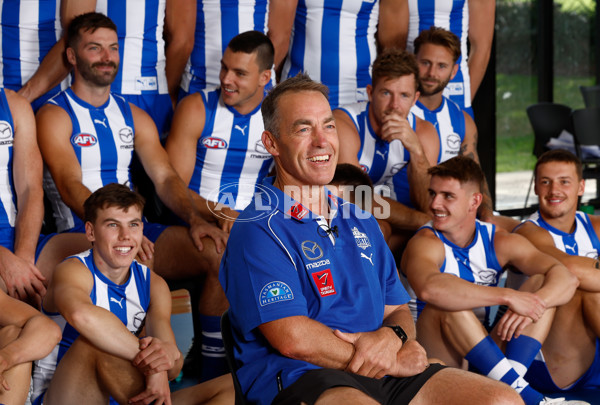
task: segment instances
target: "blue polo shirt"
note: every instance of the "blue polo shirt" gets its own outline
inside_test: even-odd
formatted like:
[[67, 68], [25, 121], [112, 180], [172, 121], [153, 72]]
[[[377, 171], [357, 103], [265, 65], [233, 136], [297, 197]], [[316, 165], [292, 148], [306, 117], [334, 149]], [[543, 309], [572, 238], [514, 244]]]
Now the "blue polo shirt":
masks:
[[266, 178], [251, 203], [237, 219], [232, 229], [221, 265], [219, 278], [230, 304], [230, 314], [236, 344], [235, 357], [241, 365], [237, 374], [247, 400], [269, 405], [278, 392], [277, 379], [278, 374], [285, 388], [307, 371], [319, 367], [306, 362], [285, 357], [272, 347], [257, 328], [260, 324], [291, 316], [306, 316], [332, 328], [351, 333], [371, 331], [381, 328], [385, 305], [401, 305], [408, 302], [409, 297], [400, 282], [393, 257], [374, 218], [357, 207], [326, 192], [330, 211], [336, 214], [329, 224], [271, 184], [274, 178]]

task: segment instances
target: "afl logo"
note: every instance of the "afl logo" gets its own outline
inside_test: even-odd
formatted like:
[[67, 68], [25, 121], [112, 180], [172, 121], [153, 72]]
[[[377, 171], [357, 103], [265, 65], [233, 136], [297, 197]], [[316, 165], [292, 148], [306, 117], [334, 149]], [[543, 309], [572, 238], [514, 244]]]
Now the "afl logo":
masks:
[[119, 136], [122, 142], [125, 143], [132, 143], [133, 141], [133, 132], [131, 128], [129, 127], [125, 127], [119, 130]]
[[207, 137], [202, 139], [202, 145], [207, 148], [212, 149], [226, 149], [227, 147], [227, 142], [224, 140], [220, 138], [214, 137]]
[[10, 124], [6, 121], [2, 120], [1, 122], [0, 120], [0, 139], [4, 140], [12, 138], [12, 128]]
[[95, 135], [89, 134], [81, 133], [74, 135], [71, 139], [71, 143], [77, 145], [81, 147], [89, 147], [93, 146], [97, 144], [97, 139]]

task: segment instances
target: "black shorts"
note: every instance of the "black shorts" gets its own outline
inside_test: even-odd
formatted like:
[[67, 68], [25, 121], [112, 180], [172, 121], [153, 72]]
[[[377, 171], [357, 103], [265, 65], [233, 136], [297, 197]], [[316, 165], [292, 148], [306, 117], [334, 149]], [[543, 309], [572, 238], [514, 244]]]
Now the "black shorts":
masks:
[[316, 369], [307, 372], [291, 385], [279, 393], [274, 399], [272, 404], [283, 405], [297, 405], [301, 403], [314, 404], [321, 394], [331, 388], [343, 386], [352, 387], [365, 393], [380, 403], [399, 405], [409, 403], [429, 378], [446, 366], [435, 363], [429, 366], [425, 371], [415, 376], [399, 378], [395, 377], [388, 377], [377, 379], [366, 377], [335, 369]]

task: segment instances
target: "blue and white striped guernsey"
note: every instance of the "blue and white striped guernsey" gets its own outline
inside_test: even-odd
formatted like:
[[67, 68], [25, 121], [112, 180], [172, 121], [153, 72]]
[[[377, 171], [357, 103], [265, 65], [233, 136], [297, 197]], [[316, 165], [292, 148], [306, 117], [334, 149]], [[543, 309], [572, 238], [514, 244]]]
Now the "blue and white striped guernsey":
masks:
[[[134, 123], [129, 103], [120, 96], [111, 93], [107, 102], [99, 107], [93, 106], [78, 98], [70, 88], [48, 101], [62, 108], [68, 113], [72, 123], [71, 145], [81, 166], [82, 176], [82, 183], [92, 192], [107, 184], [116, 183], [130, 185], [131, 181], [129, 167], [134, 149]], [[82, 225], [81, 220], [63, 202], [57, 189], [47, 170], [45, 174], [44, 186], [53, 207], [57, 228], [60, 232]]]
[[[127, 281], [120, 285], [114, 283], [98, 270], [94, 263], [92, 249], [70, 258], [77, 258], [87, 267], [94, 277], [93, 287], [90, 296], [92, 303], [113, 313], [127, 328], [133, 334], [138, 336], [144, 326], [147, 312], [150, 302], [150, 272], [147, 267], [135, 261], [130, 265], [130, 273]], [[55, 370], [57, 365], [79, 334], [64, 318], [60, 313], [48, 313], [42, 308], [43, 312], [59, 325], [63, 331], [61, 340], [49, 355], [35, 362], [34, 373], [34, 399], [46, 389]]]
[[14, 247], [15, 222], [17, 213], [16, 204], [16, 196], [14, 195], [13, 172], [12, 168], [13, 158], [14, 124], [4, 89], [0, 88], [0, 203], [0, 245], [12, 251]]
[[[31, 78], [38, 68], [41, 61], [60, 37], [62, 31], [59, 18], [60, 0], [0, 0], [0, 38], [1, 42], [0, 51], [0, 87], [7, 88], [17, 91]], [[60, 86], [56, 86], [45, 96], [44, 100], [60, 91]]]
[[245, 115], [240, 114], [232, 107], [224, 104], [220, 95], [220, 90], [210, 91], [206, 90], [201, 92], [206, 112], [205, 126], [197, 144], [196, 161], [195, 168], [189, 183], [189, 188], [208, 200], [220, 202], [237, 210], [243, 210], [250, 202], [254, 196], [256, 185], [268, 174], [273, 162], [272, 156], [268, 153], [261, 141], [261, 137], [264, 127], [260, 105], [251, 112]]
[[[361, 142], [358, 157], [360, 166], [370, 177], [377, 191], [381, 191], [381, 186], [388, 186], [391, 192], [391, 198], [406, 205], [410, 204], [408, 180], [400, 178], [400, 173], [410, 160], [410, 153], [404, 147], [400, 140], [395, 140], [389, 143], [381, 139], [374, 131], [370, 122], [368, 111], [370, 103], [364, 102], [345, 106], [339, 109], [350, 116], [358, 132]], [[414, 114], [410, 113], [407, 118], [412, 129], [416, 130], [416, 120]]]
[[555, 228], [546, 222], [537, 211], [530, 216], [527, 220], [544, 229], [552, 236], [556, 248], [570, 255], [588, 257], [597, 259], [600, 251], [600, 241], [587, 214], [577, 210], [575, 217], [575, 229], [572, 233], [567, 233]]
[[266, 33], [268, 16], [268, 0], [198, 0], [194, 46], [182, 77], [181, 88], [187, 93], [193, 93], [205, 89], [213, 89], [220, 85], [219, 75], [221, 58], [227, 46], [232, 38], [240, 33], [253, 30]]
[[433, 124], [437, 131], [440, 144], [440, 149], [437, 161], [438, 164], [458, 155], [465, 136], [466, 130], [464, 113], [456, 103], [443, 96], [441, 105], [435, 110], [431, 111], [419, 101], [411, 108], [411, 112], [415, 114], [416, 116]]
[[329, 100], [332, 108], [361, 101], [367, 101], [366, 86], [371, 83], [371, 66], [376, 54], [375, 33], [379, 15], [379, 0], [298, 0], [296, 14], [287, 58], [283, 67], [282, 78], [292, 77], [301, 72], [307, 72], [312, 79], [329, 86]]
[[[494, 246], [495, 225], [476, 220], [476, 231], [472, 242], [467, 247], [460, 247], [447, 240], [443, 234], [434, 229], [431, 222], [421, 227], [431, 229], [438, 238], [443, 242], [445, 251], [445, 258], [439, 272], [453, 275], [475, 284], [485, 286], [497, 286], [503, 270], [498, 261]], [[408, 286], [408, 292], [412, 299], [409, 303], [414, 319], [418, 318], [426, 303], [416, 297], [414, 290]], [[482, 323], [489, 326], [490, 307], [482, 307], [472, 310]]]
[[415, 39], [421, 31], [426, 30], [433, 26], [444, 28], [452, 32], [461, 40], [461, 58], [456, 62], [460, 65], [458, 72], [444, 90], [444, 94], [457, 103], [462, 108], [467, 109], [471, 108], [471, 96], [470, 79], [467, 62], [467, 45], [469, 21], [468, 0], [409, 0], [409, 26], [407, 44], [407, 50], [412, 52]]
[[165, 68], [166, 64], [165, 45], [163, 34], [166, 0], [133, 0], [119, 1], [97, 0], [96, 11], [107, 15], [116, 24], [119, 42], [120, 68], [115, 80], [111, 87], [112, 91], [119, 94], [135, 95], [146, 94], [168, 94], [168, 89]]

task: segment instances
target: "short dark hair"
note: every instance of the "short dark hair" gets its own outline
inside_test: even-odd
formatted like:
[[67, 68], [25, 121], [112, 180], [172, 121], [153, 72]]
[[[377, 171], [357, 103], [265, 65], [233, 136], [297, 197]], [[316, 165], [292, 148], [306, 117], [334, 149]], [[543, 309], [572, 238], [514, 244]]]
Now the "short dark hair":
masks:
[[348, 185], [358, 187], [356, 186], [365, 185], [373, 187], [372, 181], [367, 173], [359, 167], [352, 164], [346, 163], [337, 164], [334, 176], [330, 183], [330, 184], [341, 185]]
[[98, 211], [110, 207], [116, 207], [125, 210], [135, 205], [142, 212], [144, 208], [145, 200], [143, 196], [124, 185], [116, 183], [112, 183], [98, 189], [89, 196], [84, 203], [84, 221], [94, 223], [97, 218]]
[[91, 34], [100, 28], [106, 28], [117, 32], [117, 28], [114, 22], [110, 18], [103, 14], [95, 12], [88, 12], [75, 17], [68, 26], [66, 38], [67, 43], [67, 47], [74, 48], [77, 46], [80, 39], [82, 31], [91, 31]]
[[542, 164], [553, 162], [557, 162], [570, 163], [574, 165], [579, 180], [583, 179], [583, 168], [581, 160], [574, 154], [567, 150], [563, 149], [555, 149], [544, 152], [538, 159], [535, 165], [534, 171], [534, 175], [537, 180], [537, 171], [538, 167]]
[[328, 100], [328, 89], [326, 85], [313, 81], [306, 73], [298, 73], [296, 76], [289, 78], [278, 84], [269, 92], [262, 102], [261, 111], [263, 118], [265, 130], [271, 132], [277, 139], [279, 136], [279, 125], [280, 121], [278, 111], [278, 101], [285, 93], [295, 93], [305, 91], [311, 91], [320, 92]]
[[368, 174], [359, 167], [348, 163], [341, 163], [336, 166], [335, 174], [329, 184], [337, 187], [341, 189], [345, 186], [350, 186], [348, 196], [348, 201], [354, 204], [361, 205], [360, 209], [364, 209], [360, 201], [356, 201], [356, 188], [360, 186], [367, 186], [373, 189], [373, 184]]
[[269, 70], [273, 67], [274, 59], [274, 47], [270, 39], [264, 34], [258, 31], [247, 31], [237, 35], [229, 41], [228, 48], [235, 52], [241, 52], [251, 54], [257, 52], [256, 60], [259, 67], [260, 71]]
[[455, 64], [461, 56], [461, 46], [459, 38], [453, 33], [443, 28], [432, 26], [427, 30], [421, 31], [418, 37], [414, 41], [414, 55], [418, 54], [419, 50], [422, 45], [430, 43], [430, 44], [442, 46], [448, 49], [452, 55]]
[[372, 85], [375, 86], [378, 81], [382, 79], [396, 79], [404, 76], [413, 75], [415, 83], [415, 89], [419, 89], [419, 70], [415, 56], [411, 53], [399, 49], [391, 48], [392, 49], [387, 49], [378, 55], [373, 63], [372, 72]]
[[466, 156], [458, 155], [437, 165], [428, 169], [428, 173], [432, 176], [437, 176], [443, 178], [450, 178], [458, 180], [462, 186], [467, 183], [475, 183], [480, 191], [481, 191], [484, 179], [484, 175], [482, 170], [478, 163], [471, 158]]

